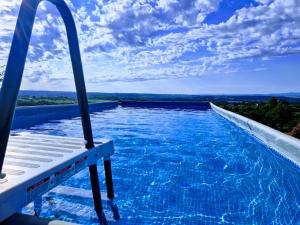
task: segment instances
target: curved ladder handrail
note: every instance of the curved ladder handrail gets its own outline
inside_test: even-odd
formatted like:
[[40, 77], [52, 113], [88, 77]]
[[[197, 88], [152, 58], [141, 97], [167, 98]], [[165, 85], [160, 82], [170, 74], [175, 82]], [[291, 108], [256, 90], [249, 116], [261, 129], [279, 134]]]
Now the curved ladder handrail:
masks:
[[[2, 85], [0, 96], [0, 174], [2, 168], [6, 149], [14, 113], [18, 94], [21, 82], [28, 49], [30, 40], [35, 17], [38, 6], [43, 0], [23, 0], [21, 6], [14, 35]], [[88, 103], [82, 66], [79, 46], [76, 27], [71, 13], [66, 3], [62, 0], [45, 0], [52, 3], [56, 6], [62, 17], [65, 24], [69, 46], [77, 94], [78, 102], [80, 109], [83, 131], [86, 142], [86, 146], [88, 149], [94, 147], [93, 137], [92, 132], [88, 108]]]
[[[22, 79], [23, 73], [34, 21], [38, 6], [43, 1], [49, 1], [55, 5], [63, 19], [66, 28], [70, 54], [75, 81], [78, 102], [80, 109], [81, 118], [83, 131], [87, 149], [93, 148], [94, 144], [92, 131], [88, 107], [88, 103], [82, 66], [80, 51], [75, 23], [70, 10], [64, 1], [65, 0], [23, 0], [20, 9], [14, 34], [2, 85], [0, 96], [0, 179], [6, 176], [5, 174], [1, 174], [5, 155], [17, 99]], [[89, 170], [95, 209], [98, 217], [101, 224], [107, 224], [107, 222], [103, 211], [99, 181], [97, 169], [97, 165], [90, 165]], [[105, 159], [104, 161], [108, 198], [112, 199], [114, 198], [112, 182], [111, 166], [110, 159]], [[119, 218], [118, 213], [115, 218]], [[116, 207], [114, 204], [112, 207]]]

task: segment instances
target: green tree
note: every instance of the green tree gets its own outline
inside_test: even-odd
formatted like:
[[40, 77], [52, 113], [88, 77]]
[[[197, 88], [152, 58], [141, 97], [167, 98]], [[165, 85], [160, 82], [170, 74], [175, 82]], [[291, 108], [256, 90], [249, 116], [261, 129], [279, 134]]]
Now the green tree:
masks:
[[227, 109], [235, 112], [274, 128], [283, 132], [288, 133], [293, 136], [299, 138], [300, 134], [300, 103], [290, 103], [284, 100], [273, 97], [268, 102], [264, 103], [259, 102], [255, 103], [248, 102], [235, 104], [227, 104], [225, 102], [223, 107]]
[[268, 102], [267, 104], [272, 108], [276, 106], [278, 103], [278, 99], [276, 97], [272, 97]]

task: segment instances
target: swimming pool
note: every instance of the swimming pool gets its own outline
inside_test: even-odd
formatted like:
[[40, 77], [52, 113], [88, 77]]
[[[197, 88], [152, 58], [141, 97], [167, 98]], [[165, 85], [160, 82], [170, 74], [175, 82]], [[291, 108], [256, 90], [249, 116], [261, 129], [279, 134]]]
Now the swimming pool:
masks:
[[[112, 165], [115, 189], [117, 194], [117, 201], [122, 219], [118, 224], [274, 224], [300, 224], [300, 170], [278, 156], [256, 139], [230, 122], [211, 110], [196, 110], [148, 108], [119, 107], [115, 109], [92, 114], [91, 118], [95, 137], [108, 137], [113, 138], [116, 150], [112, 160]], [[75, 196], [70, 190], [70, 194], [55, 192], [49, 193], [44, 199], [42, 216], [50, 217], [54, 216], [65, 220], [85, 224], [97, 224], [97, 220], [93, 210], [93, 202], [89, 195]], [[30, 128], [30, 132], [68, 136], [82, 137], [80, 118], [52, 122]], [[88, 171], [84, 170], [70, 179], [62, 185], [59, 189], [78, 188], [84, 193], [84, 189], [90, 189]], [[99, 164], [99, 171], [103, 171], [103, 167]], [[102, 181], [102, 190], [106, 187]], [[29, 207], [23, 211], [31, 210]]]

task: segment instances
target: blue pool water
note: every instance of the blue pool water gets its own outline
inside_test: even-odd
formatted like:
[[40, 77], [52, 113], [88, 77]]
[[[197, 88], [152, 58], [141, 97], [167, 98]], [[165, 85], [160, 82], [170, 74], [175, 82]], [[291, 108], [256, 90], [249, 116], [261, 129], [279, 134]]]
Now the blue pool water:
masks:
[[[270, 149], [248, 134], [211, 110], [204, 111], [190, 110], [127, 108], [119, 107], [115, 109], [92, 114], [92, 123], [95, 137], [108, 137], [113, 139], [116, 151], [112, 159], [112, 163], [114, 183], [117, 195], [117, 201], [122, 219], [118, 224], [254, 224], [300, 224], [300, 174], [299, 169], [276, 156]], [[64, 220], [86, 224], [97, 224], [97, 220], [93, 210], [93, 202], [84, 190], [90, 190], [88, 171], [84, 170], [67, 181], [60, 188], [74, 188], [82, 190], [83, 196], [73, 196], [71, 191], [69, 194], [49, 193], [44, 199], [43, 216], [52, 217], [57, 217]], [[33, 132], [69, 136], [82, 137], [80, 118], [68, 119], [36, 126], [30, 129]], [[103, 166], [99, 164], [99, 172], [103, 182]], [[106, 189], [102, 181], [101, 188]]]

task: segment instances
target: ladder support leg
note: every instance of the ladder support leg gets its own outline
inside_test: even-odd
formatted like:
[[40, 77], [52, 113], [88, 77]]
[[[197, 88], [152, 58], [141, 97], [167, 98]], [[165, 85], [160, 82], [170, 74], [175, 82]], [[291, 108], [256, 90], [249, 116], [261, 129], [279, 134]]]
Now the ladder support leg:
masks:
[[34, 212], [35, 214], [33, 215], [38, 216], [41, 214], [42, 208], [42, 196], [40, 196], [35, 198], [33, 204], [34, 202]]
[[113, 183], [112, 178], [112, 174], [111, 163], [110, 159], [108, 160], [104, 160], [104, 165], [105, 175], [107, 191], [107, 196], [109, 199], [113, 199], [114, 197]]
[[102, 225], [106, 225], [108, 224], [106, 218], [106, 217], [103, 211], [103, 207], [102, 204], [100, 187], [98, 174], [97, 167], [96, 165], [91, 165], [90, 167], [89, 165], [89, 169], [91, 184], [93, 197], [95, 210], [97, 214], [99, 221], [100, 224]]
[[115, 196], [114, 195], [113, 185], [112, 174], [111, 163], [110, 158], [104, 160], [104, 165], [105, 175], [107, 191], [107, 196], [109, 200], [109, 204], [113, 213], [113, 216], [115, 220], [119, 220], [120, 218], [119, 212], [118, 208], [116, 204], [114, 204], [113, 200]]

